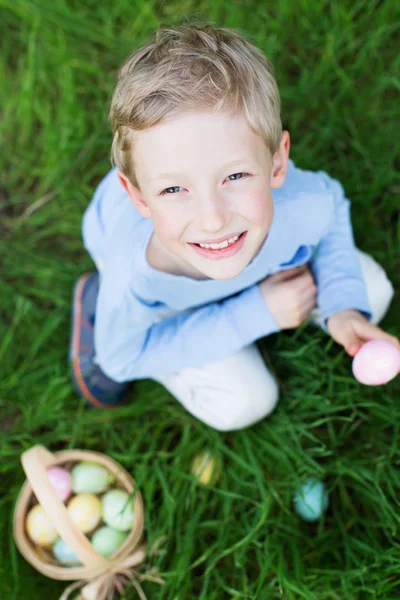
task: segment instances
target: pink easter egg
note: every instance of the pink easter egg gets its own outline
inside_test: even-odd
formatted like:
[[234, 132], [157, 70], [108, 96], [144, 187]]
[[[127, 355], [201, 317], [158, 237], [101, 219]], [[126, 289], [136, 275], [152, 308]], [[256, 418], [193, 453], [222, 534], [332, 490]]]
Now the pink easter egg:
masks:
[[397, 376], [400, 371], [400, 349], [394, 344], [384, 340], [371, 340], [363, 344], [353, 359], [352, 368], [355, 378], [361, 383], [372, 386], [385, 384]]
[[64, 502], [70, 495], [72, 490], [72, 482], [70, 473], [64, 468], [55, 466], [47, 469], [47, 473], [50, 481], [52, 485], [60, 499]]

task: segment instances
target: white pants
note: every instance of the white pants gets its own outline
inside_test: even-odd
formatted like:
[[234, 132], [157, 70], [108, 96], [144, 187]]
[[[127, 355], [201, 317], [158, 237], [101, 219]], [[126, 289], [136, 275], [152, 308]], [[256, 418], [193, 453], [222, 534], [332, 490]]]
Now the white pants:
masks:
[[[206, 364], [200, 368], [187, 368], [172, 374], [152, 378], [161, 384], [194, 416], [215, 429], [222, 431], [238, 430], [252, 425], [267, 416], [274, 410], [279, 398], [278, 384], [268, 369], [257, 346], [253, 343], [224, 359]], [[358, 251], [362, 271], [373, 316], [370, 322], [378, 324], [387, 312], [394, 293], [393, 287], [382, 267], [368, 254]], [[320, 309], [314, 309], [311, 322], [316, 326], [320, 326]]]

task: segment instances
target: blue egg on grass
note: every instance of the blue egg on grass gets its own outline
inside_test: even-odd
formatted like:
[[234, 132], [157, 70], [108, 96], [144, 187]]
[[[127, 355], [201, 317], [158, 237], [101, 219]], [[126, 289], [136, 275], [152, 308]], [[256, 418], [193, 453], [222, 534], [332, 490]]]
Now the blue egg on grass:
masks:
[[296, 513], [306, 521], [314, 521], [318, 519], [327, 508], [329, 503], [328, 495], [324, 488], [324, 484], [315, 478], [310, 478], [295, 492], [294, 499], [294, 505]]
[[58, 538], [55, 543], [52, 550], [54, 555], [57, 560], [65, 566], [69, 567], [81, 565], [79, 560], [62, 538]]

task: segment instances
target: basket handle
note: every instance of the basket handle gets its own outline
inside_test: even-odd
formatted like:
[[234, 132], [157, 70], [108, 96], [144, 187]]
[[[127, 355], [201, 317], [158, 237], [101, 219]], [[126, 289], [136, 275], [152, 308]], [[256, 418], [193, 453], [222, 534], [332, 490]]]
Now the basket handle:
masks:
[[21, 457], [21, 462], [27, 478], [37, 499], [47, 514], [54, 527], [65, 542], [76, 555], [83, 565], [89, 568], [100, 568], [109, 566], [110, 562], [95, 550], [88, 539], [71, 520], [66, 507], [55, 491], [48, 477], [46, 469], [52, 466], [56, 463], [55, 457], [42, 445], [35, 445], [23, 453]]

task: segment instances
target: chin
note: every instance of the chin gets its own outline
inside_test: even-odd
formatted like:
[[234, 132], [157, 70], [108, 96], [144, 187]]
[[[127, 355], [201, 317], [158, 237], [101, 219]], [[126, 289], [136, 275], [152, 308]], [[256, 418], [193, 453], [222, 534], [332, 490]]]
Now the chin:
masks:
[[204, 273], [204, 274], [213, 279], [218, 280], [228, 280], [232, 279], [236, 277], [243, 271], [245, 267], [239, 269], [238, 268], [234, 269], [227, 269], [224, 271], [222, 267], [219, 272], [208, 273]]

